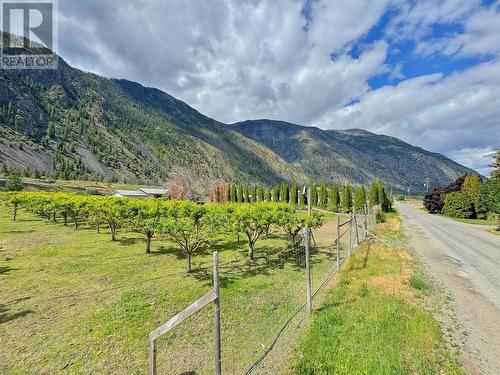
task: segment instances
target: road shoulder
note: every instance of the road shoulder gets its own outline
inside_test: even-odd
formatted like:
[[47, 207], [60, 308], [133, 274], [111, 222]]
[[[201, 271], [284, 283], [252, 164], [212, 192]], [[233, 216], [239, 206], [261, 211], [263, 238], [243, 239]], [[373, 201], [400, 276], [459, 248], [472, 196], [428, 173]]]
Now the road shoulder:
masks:
[[375, 232], [380, 240], [364, 242], [354, 254], [341, 273], [336, 286], [330, 291], [323, 305], [313, 313], [311, 326], [300, 341], [292, 373], [297, 375], [324, 374], [356, 374], [361, 373], [383, 375], [390, 373], [405, 374], [444, 374], [453, 375], [464, 374], [456, 358], [446, 347], [442, 331], [438, 322], [424, 305], [423, 297], [431, 287], [419, 275], [415, 262], [404, 246], [400, 221], [397, 214], [389, 214], [387, 223], [378, 225]]
[[428, 296], [426, 303], [440, 323], [448, 341], [448, 345], [459, 358], [464, 368], [471, 374], [498, 374], [500, 369], [498, 350], [500, 346], [499, 339], [500, 335], [498, 323], [499, 313], [498, 308], [476, 291], [466, 273], [462, 271], [456, 260], [444, 254], [422, 230], [420, 226], [403, 217], [403, 229], [406, 235], [410, 247], [425, 270], [426, 275], [435, 281], [436, 290]]

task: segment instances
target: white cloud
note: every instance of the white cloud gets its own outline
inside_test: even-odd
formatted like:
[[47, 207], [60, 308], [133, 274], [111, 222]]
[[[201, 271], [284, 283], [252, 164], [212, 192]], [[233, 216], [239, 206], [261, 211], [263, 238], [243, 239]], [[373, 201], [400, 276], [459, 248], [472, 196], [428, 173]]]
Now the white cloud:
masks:
[[[438, 74], [409, 79], [396, 86], [387, 86], [370, 92], [363, 96], [359, 103], [335, 111], [318, 120], [319, 126], [332, 128], [357, 127], [367, 129], [375, 132], [394, 135], [410, 143], [419, 145], [430, 150], [438, 150], [452, 157], [459, 155], [461, 160], [478, 160], [474, 153], [478, 149], [491, 151], [495, 147], [500, 146], [500, 61], [485, 63], [448, 77]], [[483, 164], [470, 163], [466, 165], [485, 168], [485, 158], [481, 157]]]
[[[392, 0], [373, 1], [369, 0], [343, 1], [320, 0], [312, 2], [310, 23], [302, 12], [305, 2], [296, 0], [263, 1], [217, 0], [212, 2], [175, 0], [167, 2], [151, 1], [117, 7], [110, 5], [111, 1], [94, 0], [63, 8], [63, 35], [77, 35], [77, 40], [68, 40], [62, 43], [62, 53], [79, 66], [108, 76], [123, 77], [160, 88], [187, 102], [202, 112], [222, 121], [231, 122], [252, 118], [269, 117], [298, 122], [309, 123], [320, 113], [333, 107], [339, 107], [369, 90], [366, 81], [383, 67], [388, 45], [381, 40], [365, 47], [365, 51], [357, 58], [348, 56], [349, 45], [368, 32], [383, 14]], [[329, 57], [333, 52], [338, 56], [334, 61]], [[98, 8], [96, 19], [94, 7]]]
[[[388, 50], [397, 46], [398, 42], [410, 40], [419, 43], [416, 52], [421, 54], [444, 53], [450, 55], [474, 56], [478, 54], [500, 54], [498, 1], [488, 8], [481, 8], [481, 0], [348, 0], [168, 0], [131, 0], [118, 2], [110, 0], [60, 1], [61, 15], [60, 50], [71, 64], [110, 77], [126, 78], [159, 88], [185, 101], [202, 112], [221, 121], [230, 122], [254, 118], [274, 118], [302, 124], [316, 124], [330, 128], [358, 127], [400, 137], [409, 142], [450, 156], [460, 155], [461, 160], [470, 160], [473, 152], [499, 146], [500, 70], [498, 61], [487, 63], [449, 77], [439, 74], [408, 79], [397, 85], [370, 91], [367, 81], [376, 74], [387, 73], [390, 80], [406, 79], [401, 64], [386, 65]], [[360, 56], [354, 57], [349, 54], [389, 9], [392, 15], [384, 39], [362, 45]], [[428, 42], [434, 24], [463, 25], [464, 32]], [[307, 19], [303, 12], [305, 4], [309, 7]], [[359, 103], [344, 108], [349, 103], [359, 99]]]

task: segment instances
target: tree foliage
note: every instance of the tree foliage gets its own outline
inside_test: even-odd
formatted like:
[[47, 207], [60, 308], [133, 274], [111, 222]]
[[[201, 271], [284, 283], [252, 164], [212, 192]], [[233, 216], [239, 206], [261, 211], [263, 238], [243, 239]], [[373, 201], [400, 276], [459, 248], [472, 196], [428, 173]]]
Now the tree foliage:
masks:
[[352, 190], [350, 185], [345, 185], [343, 188], [342, 193], [342, 197], [341, 202], [342, 212], [347, 213], [351, 212], [352, 210]]
[[339, 212], [340, 206], [340, 194], [338, 186], [334, 185], [336, 186], [333, 186], [330, 192], [330, 205], [329, 209], [335, 212]]
[[318, 207], [322, 209], [326, 209], [327, 208], [328, 194], [327, 189], [325, 184], [321, 184], [319, 189], [318, 200]]
[[442, 212], [445, 215], [457, 218], [462, 218], [464, 219], [473, 218], [475, 214], [473, 202], [470, 197], [465, 191], [459, 191], [446, 194], [444, 198], [444, 204]]
[[355, 188], [354, 199], [354, 208], [356, 212], [362, 211], [365, 209], [366, 201], [366, 191], [364, 187], [365, 186], [359, 186]]
[[462, 176], [447, 186], [440, 188], [436, 188], [431, 191], [425, 195], [423, 204], [429, 213], [441, 213], [444, 206], [444, 196], [447, 194], [460, 191], [462, 188], [463, 183], [465, 179], [465, 176]]

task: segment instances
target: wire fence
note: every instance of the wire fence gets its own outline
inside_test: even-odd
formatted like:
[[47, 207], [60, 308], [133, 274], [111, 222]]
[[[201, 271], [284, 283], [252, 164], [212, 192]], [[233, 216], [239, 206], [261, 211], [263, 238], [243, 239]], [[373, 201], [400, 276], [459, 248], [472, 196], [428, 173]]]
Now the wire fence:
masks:
[[[183, 272], [160, 275], [93, 290], [67, 294], [57, 293], [36, 298], [21, 295], [16, 299], [8, 299], [4, 305], [18, 304], [18, 314], [35, 314], [39, 325], [51, 329], [38, 332], [33, 326], [29, 333], [34, 336], [32, 342], [41, 355], [51, 359], [52, 364], [40, 372], [66, 371], [87, 374], [103, 373], [124, 374], [144, 374], [149, 372], [149, 342], [147, 333], [173, 316], [177, 311], [157, 309], [149, 297], [169, 298], [165, 291], [169, 285], [176, 285], [194, 276], [200, 286], [185, 295], [186, 306], [211, 289], [212, 265], [208, 263], [198, 265], [193, 276], [188, 276]], [[306, 302], [306, 254], [304, 246], [260, 252], [252, 262], [239, 258], [231, 260], [227, 257], [219, 265], [221, 285], [222, 345], [222, 374], [274, 374], [284, 366], [293, 349], [293, 344], [310, 317]], [[207, 306], [160, 339], [158, 343], [158, 374], [214, 374], [214, 343], [213, 306]], [[340, 218], [338, 228], [334, 225], [320, 231], [313, 231], [310, 256], [312, 299], [314, 308], [319, 307], [329, 284], [334, 280], [340, 267], [354, 250], [358, 242], [363, 240], [376, 222], [372, 212]], [[16, 358], [0, 355], [0, 365], [16, 374], [17, 361], [31, 361], [32, 352], [16, 353]], [[82, 311], [91, 312], [85, 319], [79, 319]], [[2, 339], [2, 345], [9, 345], [9, 340]], [[75, 323], [70, 328], [66, 324], [67, 320]], [[59, 345], [64, 342], [64, 351]]]

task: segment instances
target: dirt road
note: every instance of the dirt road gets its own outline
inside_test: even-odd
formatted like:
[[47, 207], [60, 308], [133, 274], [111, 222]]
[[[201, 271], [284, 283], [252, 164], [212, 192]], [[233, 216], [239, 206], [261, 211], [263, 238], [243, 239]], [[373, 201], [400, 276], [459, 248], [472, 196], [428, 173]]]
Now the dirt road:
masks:
[[404, 229], [409, 238], [411, 245], [424, 263], [426, 269], [436, 280], [440, 281], [453, 298], [456, 305], [456, 315], [458, 322], [468, 339], [465, 344], [464, 363], [466, 369], [472, 373], [500, 375], [500, 236], [489, 233], [483, 228], [475, 225], [466, 224], [442, 217], [428, 214], [405, 203], [398, 203], [397, 208], [402, 216]]

